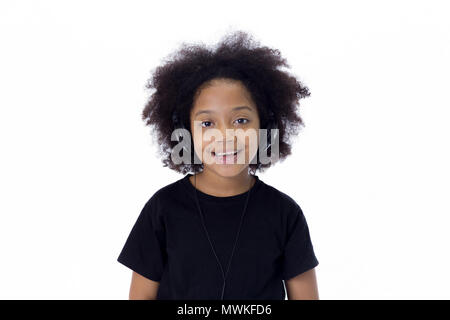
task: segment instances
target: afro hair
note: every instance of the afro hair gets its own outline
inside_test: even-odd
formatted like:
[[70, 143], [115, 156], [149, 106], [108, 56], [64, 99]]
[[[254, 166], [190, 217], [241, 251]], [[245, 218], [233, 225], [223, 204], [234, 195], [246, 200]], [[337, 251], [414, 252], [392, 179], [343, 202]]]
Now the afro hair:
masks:
[[[273, 115], [276, 126], [279, 130], [279, 161], [291, 154], [291, 148], [290, 137], [298, 134], [299, 127], [304, 125], [302, 118], [297, 114], [300, 99], [310, 95], [309, 89], [305, 86], [295, 77], [282, 69], [289, 66], [278, 50], [261, 45], [248, 34], [242, 31], [236, 31], [223, 37], [219, 43], [212, 47], [202, 44], [187, 44], [183, 42], [178, 50], [167, 57], [162, 65], [157, 67], [146, 84], [146, 88], [152, 90], [143, 110], [142, 115], [142, 120], [153, 129], [153, 134], [159, 147], [163, 165], [183, 174], [190, 172], [199, 172], [203, 170], [203, 164], [194, 163], [194, 148], [191, 148], [191, 163], [174, 164], [171, 158], [172, 149], [179, 143], [171, 140], [172, 133], [175, 128], [171, 117], [175, 111], [180, 115], [182, 125], [191, 132], [189, 115], [196, 97], [203, 86], [213, 79], [222, 78], [240, 81], [248, 90], [257, 107], [260, 120], [260, 129], [266, 128], [272, 110]], [[248, 166], [252, 172], [261, 171], [271, 166], [273, 162], [262, 164], [257, 156], [257, 162]]]

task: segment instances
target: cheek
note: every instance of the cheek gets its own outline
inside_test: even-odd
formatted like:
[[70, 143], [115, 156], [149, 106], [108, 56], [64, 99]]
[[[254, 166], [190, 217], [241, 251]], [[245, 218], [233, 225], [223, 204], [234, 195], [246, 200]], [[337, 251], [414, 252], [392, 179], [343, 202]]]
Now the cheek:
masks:
[[200, 137], [196, 137], [198, 138], [194, 139], [194, 143], [195, 149], [201, 151], [199, 150], [204, 150], [205, 148], [205, 142], [201, 140], [203, 139]]
[[245, 148], [249, 150], [257, 149], [259, 144], [259, 128], [252, 128], [250, 129], [249, 129], [252, 133], [245, 137], [246, 138], [241, 138], [239, 142], [240, 143], [243, 145], [245, 145]]
[[204, 135], [199, 135], [201, 136], [194, 137], [194, 149], [197, 154], [197, 155], [202, 154], [202, 158], [206, 156], [207, 157], [209, 157], [209, 154], [204, 151], [207, 150], [208, 150], [210, 146], [211, 142], [210, 140], [204, 140]]

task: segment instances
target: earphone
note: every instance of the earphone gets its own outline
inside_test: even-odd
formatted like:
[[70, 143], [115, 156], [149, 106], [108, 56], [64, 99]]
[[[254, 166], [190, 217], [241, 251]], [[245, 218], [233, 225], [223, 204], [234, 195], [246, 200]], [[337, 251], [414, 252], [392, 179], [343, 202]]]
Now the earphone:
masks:
[[[268, 121], [266, 126], [267, 132], [267, 145], [264, 150], [266, 150], [272, 145], [271, 138], [271, 130], [273, 129], [277, 129], [277, 123], [274, 114], [272, 110], [269, 110], [269, 116]], [[278, 133], [278, 130], [275, 134], [275, 138]]]
[[[199, 213], [201, 222], [207, 238], [209, 242], [210, 246], [218, 264], [222, 274], [223, 283], [220, 300], [223, 300], [225, 291], [226, 283], [226, 277], [228, 273], [239, 236], [244, 216], [247, 208], [248, 202], [252, 185], [247, 192], [247, 196], [245, 202], [237, 234], [235, 240], [234, 244], [228, 264], [226, 272], [224, 272], [222, 265], [215, 251], [207, 230], [204, 220], [197, 194], [196, 181], [196, 174], [194, 174], [194, 181], [195, 197], [196, 203]], [[267, 125], [267, 147], [263, 150], [267, 150], [271, 145], [271, 129], [275, 129], [277, 127], [275, 118], [273, 113], [270, 109], [269, 117]], [[186, 129], [181, 118], [176, 110], [175, 110], [172, 116], [173, 125], [175, 129]], [[178, 138], [178, 142], [180, 142], [181, 135]], [[183, 147], [187, 152], [187, 150], [183, 145]], [[258, 163], [258, 167], [261, 165]]]

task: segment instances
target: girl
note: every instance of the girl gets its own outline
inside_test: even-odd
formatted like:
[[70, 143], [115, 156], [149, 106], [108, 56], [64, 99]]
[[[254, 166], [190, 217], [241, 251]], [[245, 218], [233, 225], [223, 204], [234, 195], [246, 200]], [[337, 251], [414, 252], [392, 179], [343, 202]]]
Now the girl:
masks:
[[[132, 229], [117, 260], [133, 270], [129, 299], [274, 299], [281, 300], [290, 299], [319, 299], [314, 268], [318, 265], [305, 217], [299, 205], [289, 196], [262, 181], [255, 173], [271, 166], [275, 161], [263, 161], [261, 149], [273, 159], [285, 159], [291, 152], [289, 138], [303, 124], [296, 112], [299, 99], [310, 95], [309, 90], [294, 77], [278, 68], [289, 65], [277, 50], [261, 46], [245, 33], [237, 32], [223, 39], [216, 47], [211, 49], [202, 45], [184, 46], [155, 71], [146, 87], [156, 89], [143, 110], [142, 119], [155, 128], [157, 142], [160, 146], [163, 164], [185, 176], [158, 190], [146, 203]], [[241, 135], [227, 135], [227, 129], [240, 129], [244, 132], [257, 132], [257, 146]], [[175, 129], [182, 133], [177, 142], [173, 135]], [[188, 161], [180, 161], [180, 150]], [[262, 129], [273, 129], [266, 133]]]

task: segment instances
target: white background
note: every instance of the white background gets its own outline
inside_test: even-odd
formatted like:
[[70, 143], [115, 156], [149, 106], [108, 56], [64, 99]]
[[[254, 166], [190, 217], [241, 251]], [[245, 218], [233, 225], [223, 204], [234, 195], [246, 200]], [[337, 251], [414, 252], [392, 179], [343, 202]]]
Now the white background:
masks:
[[320, 299], [450, 299], [449, 213], [450, 64], [450, 11], [444, 1], [81, 1], [3, 1], [0, 6], [0, 299], [127, 299], [131, 272], [116, 260], [143, 205], [160, 188], [181, 178], [180, 174], [162, 166], [148, 129], [139, 117], [148, 94], [144, 87], [154, 68], [183, 42], [215, 43], [229, 30], [246, 30], [263, 44], [279, 49], [291, 66], [291, 72], [309, 87], [312, 96], [301, 100], [301, 114], [306, 124], [295, 141], [292, 156], [260, 175], [261, 180], [292, 196], [304, 211], [319, 264], [316, 269]]

